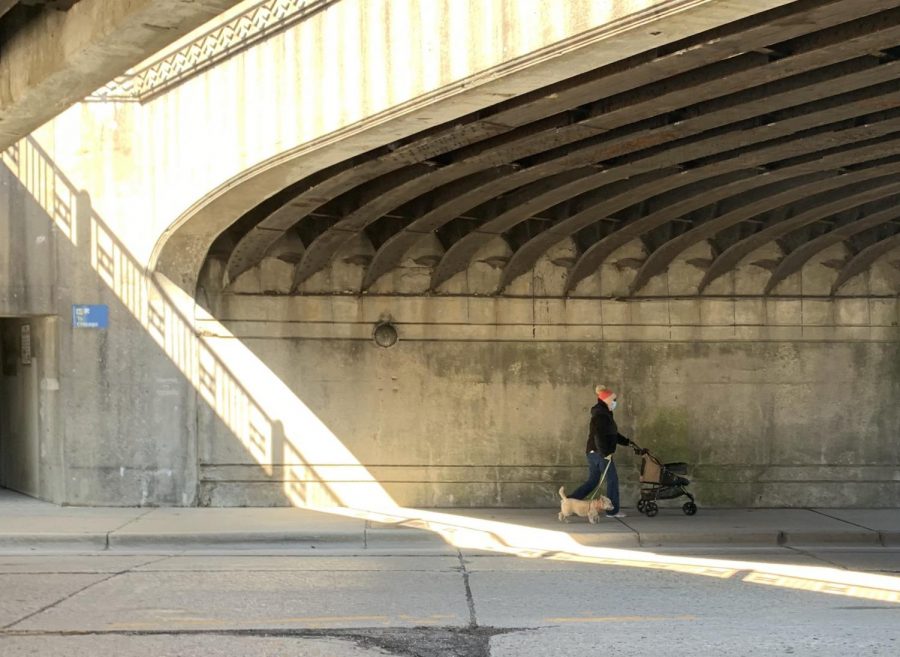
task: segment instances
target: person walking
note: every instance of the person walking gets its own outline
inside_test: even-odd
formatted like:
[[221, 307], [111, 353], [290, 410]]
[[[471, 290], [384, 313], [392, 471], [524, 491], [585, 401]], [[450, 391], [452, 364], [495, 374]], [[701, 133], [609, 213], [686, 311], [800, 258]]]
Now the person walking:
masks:
[[603, 385], [596, 385], [595, 390], [598, 402], [592, 407], [586, 450], [586, 456], [589, 468], [588, 479], [569, 496], [578, 499], [584, 499], [598, 486], [603, 472], [608, 467], [606, 478], [606, 492], [612, 504], [613, 508], [607, 512], [606, 516], [619, 518], [627, 516], [620, 509], [619, 483], [615, 464], [613, 458], [617, 445], [632, 445], [631, 440], [620, 434], [612, 413], [617, 405], [617, 393]]

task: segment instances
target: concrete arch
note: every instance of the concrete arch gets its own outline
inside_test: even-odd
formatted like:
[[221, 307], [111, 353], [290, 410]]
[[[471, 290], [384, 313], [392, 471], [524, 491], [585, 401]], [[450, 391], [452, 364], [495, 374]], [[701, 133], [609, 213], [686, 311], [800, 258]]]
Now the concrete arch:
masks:
[[[626, 242], [709, 204], [725, 200], [743, 193], [752, 199], [753, 190], [776, 186], [779, 181], [802, 180], [817, 171], [838, 170], [848, 165], [877, 159], [893, 152], [895, 142], [890, 137], [870, 143], [863, 139], [861, 143], [849, 142], [847, 146], [830, 147], [809, 157], [800, 156], [779, 162], [776, 169], [771, 170], [764, 164], [758, 168], [707, 178], [685, 186], [683, 191], [670, 204], [639, 218], [626, 223], [588, 248], [572, 271], [569, 289], [600, 266], [607, 256]], [[777, 158], [777, 149], [770, 157]], [[796, 156], [798, 150], [791, 150]], [[889, 130], [895, 126], [887, 126]]]
[[463, 294], [481, 296], [493, 295], [496, 291], [502, 266], [507, 262], [512, 253], [512, 249], [506, 240], [502, 236], [498, 235], [491, 240], [482, 245], [477, 252], [466, 270], [458, 273], [443, 283], [439, 291], [451, 294]]
[[724, 276], [717, 279], [707, 286], [704, 291], [710, 290], [714, 285], [722, 283], [723, 279], [731, 278], [731, 288], [728, 292], [741, 296], [761, 296], [773, 270], [784, 256], [784, 252], [776, 242], [769, 242], [747, 255], [736, 266]]
[[[170, 162], [172, 145], [148, 141], [147, 154], [157, 159], [152, 193], [154, 219], [165, 224], [147, 260], [151, 269], [159, 270], [192, 292], [205, 254], [215, 238], [264, 200], [303, 180], [310, 189], [317, 186], [316, 173], [329, 169], [332, 176], [357, 157], [402, 141], [432, 126], [448, 124], [513, 96], [523, 96], [549, 84], [548, 103], [567, 103], [579, 93], [556, 95], [555, 84], [614, 62], [625, 81], [636, 64], [654, 59], [656, 47], [715, 28], [726, 52], [740, 52], [740, 31], [723, 25], [723, 16], [700, 3], [678, 0], [654, 4], [631, 14], [632, 6], [596, 6], [585, 12], [542, 5], [536, 12], [523, 5], [511, 5], [501, 18], [524, 29], [485, 30], [485, 20], [500, 20], [500, 12], [485, 17], [479, 0], [461, 0], [447, 5], [446, 13], [460, 12], [453, 35], [424, 11], [393, 22], [386, 20], [384, 4], [343, 0], [255, 43], [251, 54], [239, 53], [138, 106], [146, 134], [168, 134], [184, 153]], [[281, 230], [293, 211], [287, 209], [245, 242], [228, 268], [232, 279], [255, 258], [261, 258], [276, 238], [265, 229]], [[445, 57], [416, 56], [382, 29], [359, 32], [362, 24], [408, 28]], [[748, 25], [762, 34], [804, 31], [792, 22], [797, 12], [785, 10], [767, 19], [757, 19]], [[785, 0], [765, 0], [741, 17], [788, 4]], [[259, 70], [271, 71], [274, 61], [285, 61], [286, 76], [254, 75]], [[332, 108], [334, 83], [349, 101]], [[204, 142], [197, 137], [211, 132], [230, 137]], [[334, 31], [327, 26], [343, 22], [355, 29]], [[403, 70], [410, 74], [385, 78], [381, 72]], [[828, 21], [829, 12], [816, 7], [810, 11]], [[564, 42], [567, 57], [553, 57]], [[666, 30], [652, 31], [649, 27], [665, 21]], [[535, 25], [552, 25], [552, 29], [526, 29]], [[277, 211], [287, 200], [270, 208], [269, 215]], [[848, 7], [838, 22], [855, 12]], [[445, 137], [452, 142], [458, 134], [452, 131]], [[489, 134], [499, 128], [482, 124]], [[676, 14], [691, 20], [672, 20]], [[235, 264], [246, 254], [245, 264]]]
[[516, 224], [574, 196], [597, 188], [610, 178], [595, 167], [586, 166], [543, 178], [537, 183], [519, 188], [500, 201], [499, 207], [493, 208], [494, 217], [481, 224], [452, 244], [435, 271], [432, 284], [435, 289], [459, 271], [463, 271], [483, 244]]
[[[697, 143], [689, 143], [677, 148], [669, 149], [635, 163], [631, 167], [623, 166], [614, 170], [614, 175], [622, 178], [656, 170], [660, 167], [671, 166], [688, 160], [724, 154], [724, 160], [712, 160], [697, 168], [689, 169], [689, 179], [695, 180], [725, 171], [752, 168], [796, 154], [797, 149], [804, 154], [817, 149], [802, 137], [782, 144], [772, 139], [775, 144], [767, 154], [765, 148], [752, 147], [742, 149], [741, 145], [749, 139], [791, 135], [801, 126], [808, 126], [811, 120], [808, 115], [798, 122], [786, 121], [777, 124], [751, 128], [736, 133], [713, 134]], [[534, 260], [554, 237], [548, 234], [539, 234], [513, 258], [504, 273], [504, 279], [506, 283], [529, 269]], [[863, 129], [853, 130], [842, 126], [833, 134], [825, 136], [826, 143], [850, 143], [893, 131], [900, 127], [900, 120], [891, 116], [886, 120]], [[582, 213], [557, 222], [551, 232], [559, 236], [571, 235], [594, 223], [589, 213]], [[822, 149], [823, 143], [818, 143], [818, 149]], [[821, 120], [829, 120], [824, 115]]]
[[839, 273], [830, 291], [835, 294], [854, 277], [866, 271], [875, 261], [896, 249], [900, 248], [900, 235], [894, 235], [869, 246], [858, 253], [846, 263]]
[[[622, 93], [594, 106], [585, 118], [575, 121], [565, 112], [492, 139], [498, 143], [492, 144], [490, 139], [476, 148], [461, 151], [453, 162], [421, 177], [419, 185], [400, 183], [401, 189], [391, 190], [395, 207], [448, 183], [478, 172], [486, 167], [510, 163], [521, 158], [536, 155], [578, 141], [587, 139], [602, 132], [658, 114], [660, 105], [659, 88], [642, 87], [636, 95]], [[675, 89], [669, 95], [685, 99], [691, 94], [702, 93], [695, 87], [707, 87], [709, 93], [721, 93], [721, 89], [713, 92], [713, 87], [721, 85], [721, 75], [727, 75], [730, 83], [738, 88], [751, 82], [739, 74], [754, 68], [754, 78], [760, 80], [772, 76], [772, 70], [760, 70], [769, 62], [767, 57], [756, 53], [747, 53], [721, 61], [716, 61], [709, 64], [712, 81], [696, 76], [690, 77], [685, 83], [673, 82]], [[366, 226], [379, 218], [389, 204], [386, 200], [373, 206], [361, 208], [348, 217], [340, 220], [310, 245], [298, 274], [301, 278], [327, 261], [343, 234]], [[670, 102], [683, 104], [685, 100], [677, 101], [673, 98]], [[608, 95], [611, 90], [605, 89], [603, 94]], [[690, 90], [682, 88], [687, 83]]]
[[[794, 155], [802, 154], [821, 149], [823, 141], [832, 147], [836, 143], [851, 143], [885, 132], [889, 133], [900, 126], [900, 119], [891, 119], [863, 129], [839, 130], [832, 133], [813, 130], [813, 136], [780, 142], [776, 140], [774, 145], [766, 145], [761, 148], [751, 147], [729, 152], [728, 147], [740, 143], [740, 137], [715, 135], [706, 139], [701, 151], [694, 143], [666, 151], [641, 163], [636, 168], [640, 170], [650, 169], [649, 177], [653, 175], [653, 168], [651, 164], [670, 165], [689, 154], [696, 156], [717, 154], [722, 149], [727, 149], [722, 159], [714, 158], [702, 165], [691, 169], [678, 178], [672, 176], [661, 179], [657, 186], [647, 186], [642, 192], [643, 198], [673, 189], [680, 185], [698, 181], [726, 172], [756, 167]], [[602, 205], [603, 210], [599, 212], [597, 207], [577, 213], [554, 224], [551, 230], [537, 235], [519, 249], [504, 272], [504, 283], [508, 284], [511, 280], [527, 270], [544, 249], [562, 237], [573, 234], [594, 223], [596, 218], [606, 216], [605, 212], [614, 212], [625, 207], [612, 204]], [[627, 234], [630, 239], [644, 232], [635, 228], [635, 221]], [[748, 136], [758, 129], [747, 129]], [[814, 164], [804, 170], [816, 170]], [[784, 131], [786, 126], [779, 125], [779, 131]], [[764, 126], [761, 130], [766, 130], [771, 126]]]
[[[560, 124], [562, 117], [523, 128], [500, 139], [507, 147], [522, 141], [521, 150], [504, 151], [503, 145], [493, 150], [493, 160], [481, 150], [467, 154], [461, 151], [462, 158], [424, 175], [419, 186], [403, 183], [392, 200], [384, 199], [335, 224], [316, 238], [304, 258], [298, 277], [302, 278], [326, 260], [347, 234], [376, 220], [388, 205], [408, 201], [461, 176], [473, 175], [480, 164], [504, 162], [584, 137], [584, 130], [611, 129], [649, 117], [669, 108], [681, 108], [710, 94], [734, 91], [733, 98], [718, 100], [697, 110], [697, 115], [679, 122], [677, 127], [657, 133], [655, 139], [663, 141], [696, 133], [722, 123], [771, 110], [780, 103], [786, 106], [812, 94], [817, 84], [832, 94], [873, 84], [891, 76], [871, 58], [847, 59], [869, 52], [890, 42], [893, 32], [882, 16], [845, 25], [834, 33], [798, 36], [784, 56], [771, 61], [751, 53], [707, 64], [706, 73], [727, 69], [730, 74], [725, 82], [718, 78], [713, 84], [696, 71], [670, 77], [664, 88], [645, 86], [632, 93], [621, 93], [591, 108], [586, 119]], [[413, 238], [409, 236], [392, 241], [382, 257], [378, 258], [369, 282], [387, 270]], [[641, 133], [639, 142], [645, 147], [655, 138]], [[754, 86], [759, 82], [780, 78], [781, 82]], [[801, 79], [798, 73], [818, 71]], [[747, 86], [755, 87], [747, 91], [737, 91]], [[756, 39], [761, 35], [750, 30]], [[823, 73], [831, 65], [829, 75]]]
[[694, 244], [680, 252], [672, 261], [667, 269], [665, 290], [668, 295], [677, 296], [688, 296], [697, 294], [699, 284], [707, 268], [715, 257], [715, 249], [709, 241], [704, 240]]
[[[459, 152], [459, 158], [448, 164], [414, 165], [389, 175], [374, 193], [364, 193], [373, 198], [345, 216], [341, 218], [310, 243], [298, 271], [299, 281], [326, 264], [340, 244], [352, 234], [365, 228], [389, 212], [433, 191], [449, 199], [458, 199], [459, 190], [452, 184], [459, 182], [463, 188], [480, 187], [491, 182], [496, 174], [492, 169], [585, 137], [585, 129], [567, 130], [568, 117], [563, 116], [548, 122], [550, 126], [538, 130], [539, 136], [531, 129], [500, 136], [498, 145], [490, 142], [479, 144], [473, 153]], [[589, 130], [590, 134], [596, 134], [598, 130]]]
[[842, 242], [854, 235], [880, 225], [900, 218], [900, 207], [893, 207], [870, 215], [835, 229], [803, 244], [786, 256], [773, 273], [763, 292], [767, 294], [773, 290], [784, 280], [792, 274], [799, 270], [810, 260], [822, 251]]
[[[316, 272], [314, 276], [307, 278], [300, 284], [302, 292], [315, 294], [342, 293], [356, 293], [359, 289], [369, 263], [374, 255], [375, 250], [371, 242], [364, 233], [358, 233], [343, 243], [337, 253], [335, 258], [329, 262], [329, 266]], [[293, 290], [297, 289], [297, 265], [293, 269]]]
[[848, 209], [853, 208], [900, 193], [900, 183], [896, 183], [896, 174], [873, 180], [874, 189], [850, 195], [840, 200], [827, 203], [770, 226], [735, 244], [721, 253], [711, 265], [701, 284], [701, 290], [713, 280], [731, 267], [745, 256], [763, 244], [804, 226]]
[[580, 280], [574, 288], [569, 289], [568, 293], [573, 299], [581, 296], [592, 297], [623, 297], [627, 295], [627, 291], [633, 277], [637, 270], [646, 258], [648, 253], [646, 246], [640, 239], [633, 239], [614, 250], [595, 271]]
[[[510, 241], [519, 246], [502, 274], [502, 288], [533, 266], [550, 248], [588, 226], [645, 199], [731, 173], [735, 178], [765, 176], [765, 168], [791, 157], [810, 156], [809, 164], [831, 149], [888, 134], [897, 116], [890, 110], [866, 119], [870, 125], [848, 129], [849, 121], [865, 117], [899, 95], [895, 63], [876, 53], [894, 46], [900, 34], [900, 9], [880, 0], [863, 10], [842, 0], [825, 9], [812, 3], [692, 37], [677, 49], [651, 54], [645, 51], [604, 66], [579, 64], [567, 79], [560, 68], [548, 86], [518, 90], [510, 101], [470, 105], [444, 123], [422, 110], [414, 121], [406, 106], [348, 130], [339, 152], [328, 139], [267, 158], [209, 193], [169, 227], [154, 252], [151, 263], [190, 287], [207, 247], [226, 225], [234, 225], [226, 281], [264, 257], [274, 240], [299, 221], [307, 227], [293, 291], [303, 290], [302, 282], [329, 261], [346, 240], [394, 210], [410, 205], [402, 221], [381, 222], [372, 238], [378, 247], [360, 287], [365, 290], [398, 265], [413, 243], [475, 209], [474, 230], [449, 245], [432, 278], [432, 289], [467, 265], [478, 246], [493, 235], [512, 230], [539, 212], [551, 215], [543, 230], [521, 242], [521, 230]], [[625, 232], [603, 247], [589, 247], [570, 274], [566, 292], [603, 260], [598, 255], [635, 236]], [[628, 205], [590, 203], [626, 187], [635, 192]], [[333, 202], [327, 221], [308, 222], [311, 213]], [[649, 272], [663, 256], [660, 250], [644, 264]], [[250, 207], [250, 197], [268, 196], [268, 201]], [[744, 146], [755, 140], [763, 146]]]
[[[634, 293], [649, 281], [652, 277], [662, 273], [677, 256], [692, 245], [711, 238], [725, 229], [762, 214], [804, 199], [818, 199], [827, 207], [838, 207], [827, 202], [835, 196], [839, 195], [842, 190], [853, 191], [860, 185], [873, 180], [888, 184], [887, 171], [881, 167], [870, 167], [863, 170], [827, 178], [815, 177], [804, 184], [792, 186], [778, 193], [757, 195], [754, 201], [706, 221], [668, 241], [650, 255], [638, 273], [632, 284], [631, 292]], [[894, 165], [896, 171], [900, 171], [900, 163]], [[821, 215], [811, 211], [810, 217]]]
[[512, 295], [531, 295], [543, 297], [561, 297], [567, 280], [568, 271], [577, 259], [579, 254], [577, 246], [572, 238], [567, 238], [560, 241], [545, 252], [536, 262], [530, 276], [521, 276], [513, 285], [508, 287], [506, 292]]
[[[363, 287], [374, 293], [419, 294], [426, 294], [430, 288], [431, 275], [434, 267], [444, 254], [444, 247], [433, 233], [427, 233], [422, 235], [409, 249], [405, 250], [402, 260], [394, 267], [371, 284], [365, 285], [372, 270], [372, 262], [367, 268], [363, 283]], [[377, 258], [380, 251], [376, 251], [372, 259]]]
[[521, 185], [522, 181], [512, 173], [516, 168], [508, 164], [498, 168], [492, 174], [480, 174], [476, 176], [479, 180], [471, 182], [464, 180], [460, 181], [459, 189], [454, 189], [452, 185], [442, 196], [447, 195], [449, 199], [415, 219], [388, 239], [378, 250], [367, 272], [362, 289], [367, 289], [382, 276], [398, 265], [406, 252], [426, 234], [434, 235], [434, 230], [483, 202], [488, 201], [508, 187], [512, 189]]
[[[667, 150], [639, 153], [631, 159], [615, 160], [600, 174], [585, 173], [583, 181], [563, 179], [560, 186], [552, 177], [545, 181], [550, 191], [545, 195], [530, 193], [520, 194], [522, 207], [518, 208], [511, 202], [503, 213], [478, 228], [475, 233], [458, 247], [454, 244], [448, 250], [448, 262], [440, 265], [436, 273], [436, 284], [464, 265], [466, 256], [471, 254], [480, 233], [490, 234], [507, 230], [537, 212], [541, 212], [573, 196], [618, 180], [700, 157], [708, 157], [731, 148], [737, 148], [747, 142], [740, 139], [727, 140], [727, 131], [693, 142], [682, 138], [709, 128], [708, 123], [696, 129], [690, 121], [682, 121], [674, 127], [662, 124], [639, 130], [636, 134], [606, 140], [600, 149], [587, 149], [581, 154], [573, 152], [559, 161], [562, 166], [576, 156], [586, 165], [600, 158], [618, 156], [639, 150], [653, 144], [673, 140], [677, 147]], [[748, 124], [741, 133], [747, 138], [757, 137], [761, 140], [788, 135], [833, 121], [861, 115], [883, 107], [882, 87], [876, 86], [862, 94], [845, 94], [788, 110], [781, 116], [774, 114], [770, 120], [784, 119], [779, 123], [758, 127]], [[872, 78], [873, 72], [866, 68], [865, 81], [879, 81], [884, 75], [893, 76], [886, 70], [877, 70], [877, 78]], [[836, 90], [833, 85], [819, 84], [818, 93], [825, 95]], [[730, 119], [751, 117], [759, 108], [744, 114], [729, 112]], [[770, 101], [767, 111], [771, 112], [778, 106]], [[690, 172], [696, 181], [703, 172]], [[851, 76], [857, 86], [862, 83], [855, 77]], [[565, 191], [565, 185], [571, 185], [569, 195]]]

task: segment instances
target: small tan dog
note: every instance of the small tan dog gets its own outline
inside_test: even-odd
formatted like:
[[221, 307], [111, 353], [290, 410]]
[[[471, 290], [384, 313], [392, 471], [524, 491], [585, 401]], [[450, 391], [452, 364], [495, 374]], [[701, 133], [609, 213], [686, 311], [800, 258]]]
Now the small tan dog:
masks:
[[566, 497], [564, 487], [562, 485], [559, 490], [559, 495], [561, 499], [560, 507], [560, 511], [558, 515], [559, 520], [567, 522], [570, 516], [575, 515], [582, 517], [587, 517], [590, 524], [595, 524], [599, 519], [601, 511], [608, 511], [613, 509], [611, 501], [608, 497], [601, 495], [592, 500], [584, 500]]

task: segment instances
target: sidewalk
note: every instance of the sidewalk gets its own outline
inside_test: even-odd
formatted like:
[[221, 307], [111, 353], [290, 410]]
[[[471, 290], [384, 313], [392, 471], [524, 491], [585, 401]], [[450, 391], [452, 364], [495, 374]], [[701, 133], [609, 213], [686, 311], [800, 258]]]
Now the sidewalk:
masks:
[[[428, 530], [335, 515], [325, 512], [291, 508], [109, 508], [61, 507], [0, 488], [0, 550], [21, 552], [35, 550], [119, 550], [310, 549], [448, 549], [441, 537]], [[900, 509], [702, 509], [690, 518], [677, 507], [663, 508], [655, 518], [648, 518], [629, 508], [623, 519], [603, 519], [595, 526], [578, 517], [565, 524], [558, 521], [556, 509], [434, 509], [450, 517], [449, 523], [464, 529], [469, 519], [487, 520], [522, 527], [566, 533], [584, 546], [619, 548], [697, 546], [773, 547], [782, 545], [803, 546], [900, 547]]]

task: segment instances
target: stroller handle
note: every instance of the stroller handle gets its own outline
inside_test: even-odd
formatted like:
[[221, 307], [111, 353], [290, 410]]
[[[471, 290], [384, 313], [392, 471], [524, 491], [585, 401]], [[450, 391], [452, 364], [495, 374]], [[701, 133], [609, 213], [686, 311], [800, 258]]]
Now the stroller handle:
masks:
[[633, 450], [635, 454], [640, 455], [648, 454], [649, 450], [645, 448], [640, 447], [638, 444], [633, 441], [632, 440], [630, 445]]

